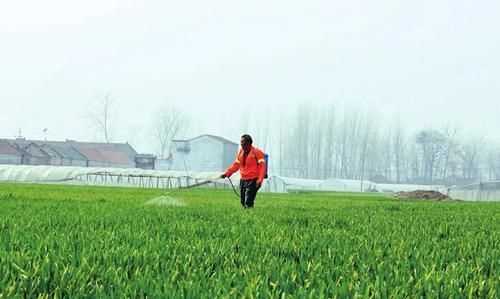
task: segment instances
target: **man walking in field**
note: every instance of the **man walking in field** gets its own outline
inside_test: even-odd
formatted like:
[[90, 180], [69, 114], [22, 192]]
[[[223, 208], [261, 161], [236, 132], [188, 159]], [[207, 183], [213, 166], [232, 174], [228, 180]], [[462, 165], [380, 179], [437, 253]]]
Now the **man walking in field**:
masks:
[[225, 173], [219, 177], [224, 178], [229, 177], [237, 171], [240, 170], [240, 201], [243, 208], [253, 208], [255, 199], [258, 191], [262, 185], [265, 175], [266, 169], [266, 165], [264, 153], [259, 149], [253, 146], [252, 145], [253, 141], [250, 135], [246, 134], [241, 136], [240, 144], [241, 148], [238, 152], [235, 160], [231, 166], [229, 166]]

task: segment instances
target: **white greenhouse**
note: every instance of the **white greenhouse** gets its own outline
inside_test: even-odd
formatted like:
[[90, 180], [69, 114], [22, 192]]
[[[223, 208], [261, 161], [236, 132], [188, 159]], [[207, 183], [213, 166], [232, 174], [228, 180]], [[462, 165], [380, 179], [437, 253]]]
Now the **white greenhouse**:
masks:
[[[203, 186], [215, 188], [231, 188], [231, 182], [237, 189], [239, 185], [239, 174], [237, 173], [231, 177], [231, 181], [219, 178], [221, 172], [196, 172], [147, 170], [135, 168], [104, 168], [82, 167], [54, 166], [10, 165], [0, 165], [0, 182], [53, 183], [83, 185], [96, 185], [170, 189]], [[500, 201], [500, 181], [481, 183], [447, 189], [445, 186], [397, 184], [376, 184], [370, 181], [336, 179], [332, 178], [325, 180], [304, 179], [275, 176], [271, 176], [263, 185], [262, 191], [280, 193], [304, 191], [363, 192], [374, 192], [393, 193], [401, 191], [433, 190], [448, 194], [451, 198], [469, 201]]]
[[178, 188], [187, 187], [209, 181], [214, 186], [225, 184], [223, 180], [218, 179], [220, 172], [197, 172], [165, 171], [123, 168], [104, 168], [82, 167], [46, 166], [7, 165], [0, 165], [0, 181], [12, 182], [53, 183], [65, 183], [72, 184], [122, 186], [152, 188]]

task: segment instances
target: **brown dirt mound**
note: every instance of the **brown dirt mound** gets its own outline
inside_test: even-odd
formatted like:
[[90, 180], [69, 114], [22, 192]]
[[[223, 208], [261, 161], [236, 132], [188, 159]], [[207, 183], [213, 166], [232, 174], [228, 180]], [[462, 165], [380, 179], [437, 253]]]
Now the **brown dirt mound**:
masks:
[[435, 200], [439, 201], [444, 200], [450, 200], [452, 199], [448, 196], [442, 193], [437, 191], [417, 190], [416, 191], [406, 192], [399, 192], [395, 194], [396, 197], [400, 199], [414, 199], [431, 200]]

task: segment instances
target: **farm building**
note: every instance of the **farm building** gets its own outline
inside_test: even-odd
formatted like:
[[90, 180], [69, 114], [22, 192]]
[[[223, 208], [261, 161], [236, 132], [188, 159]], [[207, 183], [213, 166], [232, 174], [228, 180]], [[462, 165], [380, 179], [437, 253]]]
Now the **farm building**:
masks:
[[22, 164], [23, 158], [23, 153], [17, 148], [8, 141], [6, 140], [0, 140], [0, 164], [16, 164], [14, 165]]
[[28, 140], [24, 138], [18, 138], [14, 140], [8, 140], [8, 142], [23, 154], [23, 158], [19, 164], [32, 165], [44, 165], [67, 166], [87, 166], [87, 158], [76, 150], [72, 145], [66, 142], [50, 141], [44, 141]]
[[197, 171], [201, 172], [222, 171], [230, 165], [234, 160], [239, 147], [238, 144], [222, 137], [211, 135], [202, 135], [188, 140], [173, 140], [173, 152], [169, 163], [161, 162], [157, 163], [159, 169], [166, 169], [182, 171]]
[[10, 140], [6, 139], [0, 141], [0, 164], [48, 165], [59, 166], [102, 167], [133, 168], [138, 167], [140, 168], [149, 167], [154, 164], [155, 157], [151, 155], [138, 155], [134, 148], [127, 143], [106, 143], [80, 142], [72, 140], [60, 141], [50, 141], [28, 140], [24, 138], [18, 138]]
[[146, 169], [151, 170], [155, 169], [156, 156], [155, 156], [151, 154], [138, 154], [135, 156], [135, 160], [136, 168]]
[[43, 151], [39, 145], [33, 142], [29, 142], [22, 146], [19, 146], [19, 149], [24, 152], [24, 155], [23, 164], [36, 165], [49, 165], [50, 163], [50, 157], [44, 150]]
[[68, 141], [75, 149], [87, 158], [88, 162], [87, 167], [107, 167], [130, 168], [136, 168], [135, 159], [137, 152], [127, 143], [96, 143], [84, 142]]
[[60, 166], [81, 166], [85, 167], [88, 166], [88, 158], [81, 153], [73, 147], [71, 143], [65, 142], [50, 141], [48, 142], [41, 143], [42, 149], [49, 153], [53, 152], [53, 157], [50, 164]]

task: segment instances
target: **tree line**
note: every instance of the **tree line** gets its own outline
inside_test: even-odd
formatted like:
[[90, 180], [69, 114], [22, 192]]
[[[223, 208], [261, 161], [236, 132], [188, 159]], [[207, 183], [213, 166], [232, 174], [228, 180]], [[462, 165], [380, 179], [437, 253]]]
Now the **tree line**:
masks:
[[405, 127], [404, 120], [397, 118], [389, 122], [380, 122], [379, 116], [368, 111], [354, 110], [337, 111], [334, 105], [313, 106], [303, 103], [292, 113], [281, 119], [276, 126], [256, 129], [256, 140], [264, 140], [272, 157], [271, 170], [282, 176], [317, 179], [335, 178], [369, 180], [379, 183], [399, 183], [459, 185], [500, 178], [500, 149], [480, 136], [467, 136], [458, 127], [448, 126], [440, 128], [421, 128], [417, 130], [411, 130]]
[[[405, 126], [403, 118], [397, 117], [390, 121], [382, 121], [379, 115], [368, 110], [354, 109], [338, 109], [334, 104], [316, 105], [306, 103], [298, 105], [293, 111], [259, 113], [245, 110], [231, 126], [224, 126], [220, 130], [221, 135], [237, 140], [241, 133], [249, 133], [253, 135], [257, 145], [270, 154], [270, 174], [292, 177], [315, 179], [337, 178], [361, 180], [368, 180], [378, 183], [399, 183], [461, 185], [481, 181], [500, 179], [500, 148], [481, 136], [469, 136], [458, 127], [448, 126], [437, 128], [421, 128], [417, 130], [411, 130]], [[163, 109], [159, 109], [151, 124], [151, 141], [159, 158], [163, 160], [172, 156], [172, 139], [205, 133], [201, 124], [197, 133], [190, 129], [192, 122], [188, 112], [179, 106], [169, 105]], [[102, 108], [95, 118], [105, 140], [109, 142], [110, 99], [107, 95], [102, 104]]]

